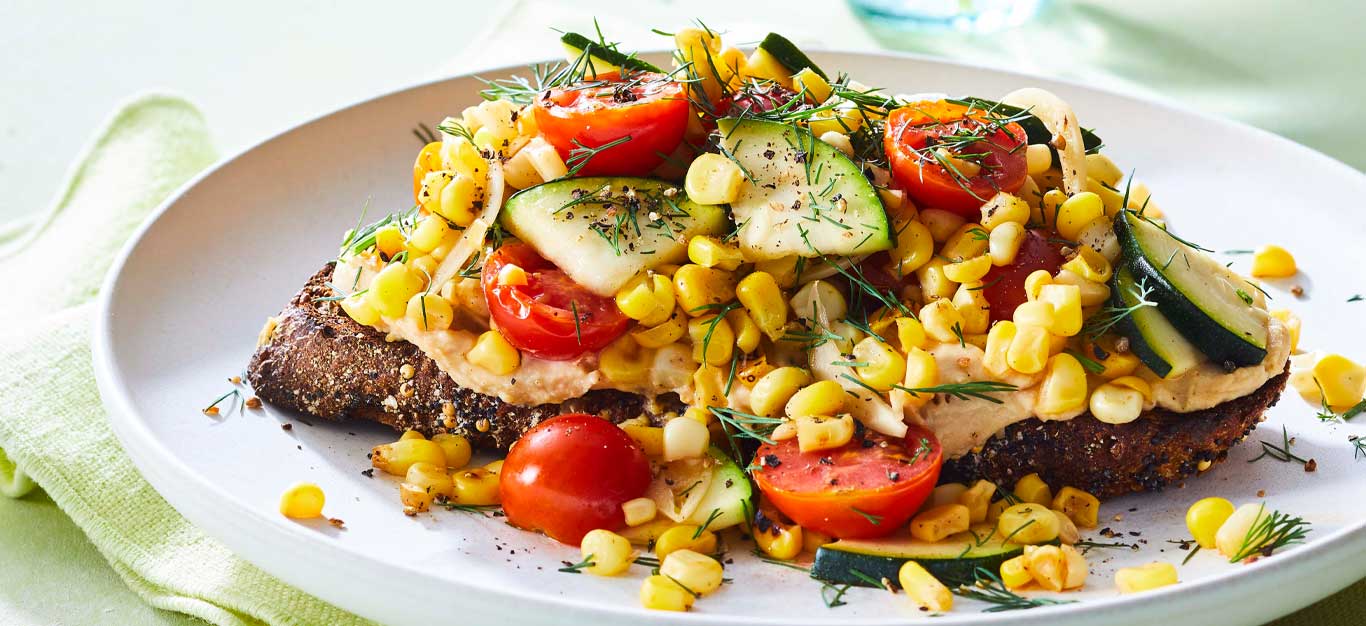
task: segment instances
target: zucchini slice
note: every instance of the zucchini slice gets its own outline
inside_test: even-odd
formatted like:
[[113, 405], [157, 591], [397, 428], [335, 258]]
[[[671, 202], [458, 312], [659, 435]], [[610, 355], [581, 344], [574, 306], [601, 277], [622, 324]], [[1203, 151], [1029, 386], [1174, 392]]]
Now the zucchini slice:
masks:
[[655, 65], [631, 55], [627, 55], [577, 33], [567, 32], [561, 38], [561, 42], [571, 59], [576, 59], [586, 51], [593, 60], [595, 73], [600, 74], [619, 69], [657, 73], [665, 73], [662, 69]]
[[810, 69], [822, 78], [829, 79], [827, 75], [805, 54], [792, 42], [779, 34], [770, 32], [760, 43], [758, 48], [765, 51], [779, 63], [789, 70], [789, 74], [795, 74], [806, 68]]
[[908, 561], [915, 561], [937, 578], [949, 585], [972, 581], [977, 567], [998, 573], [1001, 563], [1023, 553], [1023, 545], [1004, 542], [992, 524], [983, 524], [963, 533], [956, 534], [937, 542], [926, 542], [903, 536], [866, 540], [842, 539], [818, 548], [810, 573], [812, 577], [834, 584], [850, 584], [858, 586], [870, 586], [856, 571], [876, 581], [885, 578], [895, 581], [902, 565]]
[[1227, 271], [1209, 256], [1132, 211], [1124, 210], [1114, 220], [1116, 234], [1124, 251], [1125, 260], [1134, 278], [1151, 289], [1150, 298], [1181, 335], [1214, 362], [1239, 367], [1259, 365], [1266, 357], [1268, 337], [1268, 313], [1254, 306], [1244, 284], [1235, 284]]
[[1136, 281], [1128, 267], [1120, 265], [1111, 281], [1111, 305], [1117, 309], [1133, 309], [1131, 313], [1121, 318], [1115, 325], [1115, 330], [1130, 340], [1131, 349], [1147, 367], [1159, 376], [1166, 378], [1177, 376], [1197, 366], [1202, 361], [1202, 355], [1191, 343], [1184, 338], [1164, 315], [1154, 306], [1136, 307], [1144, 296], [1147, 284]]

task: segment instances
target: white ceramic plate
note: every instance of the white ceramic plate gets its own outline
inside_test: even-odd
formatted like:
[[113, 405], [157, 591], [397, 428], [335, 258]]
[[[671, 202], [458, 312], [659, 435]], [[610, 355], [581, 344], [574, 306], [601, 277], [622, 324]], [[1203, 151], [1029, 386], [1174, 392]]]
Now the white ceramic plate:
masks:
[[[478, 81], [461, 76], [376, 98], [295, 128], [226, 161], [181, 190], [131, 241], [105, 283], [95, 337], [96, 371], [115, 431], [146, 478], [187, 518], [263, 569], [342, 608], [390, 624], [597, 623], [890, 624], [922, 617], [905, 599], [874, 590], [852, 590], [845, 606], [829, 610], [822, 602], [819, 584], [790, 569], [759, 563], [738, 547], [727, 574], [735, 583], [701, 601], [690, 615], [651, 613], [637, 607], [640, 573], [613, 579], [558, 573], [562, 560], [578, 561], [577, 551], [507, 526], [499, 519], [453, 512], [403, 517], [393, 479], [363, 477], [368, 449], [395, 436], [367, 423], [281, 426], [293, 416], [271, 408], [209, 419], [199, 410], [229, 388], [226, 378], [243, 372], [261, 327], [330, 256], [367, 199], [380, 213], [410, 203], [409, 168], [418, 145], [410, 131], [419, 120], [430, 124], [477, 101]], [[1295, 453], [1319, 462], [1315, 474], [1270, 459], [1248, 464], [1258, 447], [1254, 440], [1235, 449], [1229, 461], [1178, 488], [1104, 503], [1102, 520], [1141, 550], [1093, 550], [1089, 590], [1066, 595], [1075, 604], [1007, 613], [981, 613], [982, 605], [965, 601], [937, 623], [1077, 624], [1081, 623], [1252, 624], [1290, 613], [1366, 575], [1366, 461], [1355, 462], [1348, 435], [1366, 435], [1366, 424], [1319, 424], [1313, 408], [1290, 393], [1253, 437], [1279, 440], [1283, 424], [1296, 439]], [[1277, 242], [1294, 251], [1304, 274], [1269, 288], [1277, 306], [1291, 306], [1305, 318], [1302, 345], [1366, 358], [1366, 338], [1356, 324], [1366, 305], [1345, 302], [1366, 287], [1358, 245], [1366, 239], [1366, 215], [1344, 202], [1366, 196], [1366, 176], [1318, 153], [1249, 127], [1073, 84], [913, 57], [832, 52], [815, 55], [818, 62], [894, 92], [939, 92], [996, 96], [1030, 84], [1053, 90], [1074, 105], [1084, 126], [1098, 128], [1114, 161], [1139, 173], [1182, 234], [1218, 251]], [[1115, 568], [1159, 559], [1179, 563], [1186, 554], [1167, 541], [1188, 537], [1182, 521], [1185, 508], [1198, 498], [1218, 494], [1239, 503], [1253, 501], [1262, 490], [1269, 505], [1313, 521], [1309, 543], [1251, 565], [1231, 565], [1207, 552], [1180, 569], [1182, 584], [1153, 593], [1120, 598], [1111, 582]], [[281, 490], [300, 479], [319, 483], [328, 495], [326, 514], [346, 520], [346, 530], [286, 520], [275, 511]], [[1298, 301], [1287, 292], [1291, 282], [1305, 286], [1306, 297]], [[1245, 272], [1249, 256], [1228, 257]], [[498, 77], [520, 68], [484, 71]]]

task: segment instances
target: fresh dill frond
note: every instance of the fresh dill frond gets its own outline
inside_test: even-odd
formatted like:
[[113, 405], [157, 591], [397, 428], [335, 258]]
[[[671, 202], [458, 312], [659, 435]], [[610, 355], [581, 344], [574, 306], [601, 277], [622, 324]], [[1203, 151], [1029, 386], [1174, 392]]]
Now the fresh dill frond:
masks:
[[1012, 384], [998, 381], [966, 381], [968, 382], [944, 384], [928, 387], [912, 388], [901, 385], [893, 385], [893, 388], [910, 393], [916, 396], [923, 393], [943, 393], [961, 400], [972, 398], [984, 400], [997, 404], [1003, 404], [1003, 401], [989, 394], [1014, 392], [1018, 391], [1018, 387]]
[[1301, 518], [1274, 510], [1263, 516], [1266, 511], [1264, 503], [1259, 508], [1257, 520], [1249, 529], [1243, 538], [1239, 547], [1229, 559], [1229, 563], [1237, 563], [1255, 555], [1270, 556], [1277, 550], [1293, 544], [1302, 543], [1309, 531], [1310, 523]]

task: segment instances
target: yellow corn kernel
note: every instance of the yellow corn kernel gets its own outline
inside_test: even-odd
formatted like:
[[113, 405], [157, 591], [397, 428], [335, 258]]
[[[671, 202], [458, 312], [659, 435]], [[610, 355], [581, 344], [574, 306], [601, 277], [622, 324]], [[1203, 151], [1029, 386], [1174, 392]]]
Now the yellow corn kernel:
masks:
[[703, 153], [693, 160], [687, 171], [684, 188], [689, 199], [700, 204], [710, 205], [725, 204], [734, 201], [738, 195], [744, 179], [744, 174], [736, 163], [722, 155], [710, 153]]
[[744, 309], [734, 309], [726, 313], [726, 321], [730, 326], [735, 338], [735, 345], [741, 352], [746, 354], [754, 352], [759, 346], [761, 339], [761, 332], [758, 326]]
[[400, 483], [400, 500], [406, 511], [421, 512], [428, 511], [435, 500], [435, 495], [428, 489], [405, 482]]
[[685, 549], [674, 551], [661, 561], [660, 572], [695, 593], [705, 595], [718, 589], [722, 583], [723, 571], [721, 563], [709, 556], [690, 550]]
[[1029, 301], [1037, 300], [1043, 287], [1054, 282], [1054, 277], [1045, 270], [1036, 270], [1027, 276], [1024, 285], [1026, 296]]
[[1004, 378], [1011, 370], [1008, 360], [1008, 352], [1017, 333], [1017, 325], [1013, 322], [1004, 320], [992, 325], [988, 333], [983, 359], [983, 367], [996, 378]]
[[596, 529], [588, 532], [582, 539], [580, 545], [583, 560], [592, 564], [581, 569], [589, 573], [600, 576], [615, 576], [626, 571], [632, 563], [634, 556], [630, 542], [625, 538], [611, 531], [603, 529]]
[[1088, 280], [1068, 269], [1061, 269], [1051, 282], [1058, 284], [1075, 286], [1079, 289], [1080, 297], [1080, 302], [1083, 307], [1090, 307], [1104, 304], [1110, 297], [1109, 284]]
[[452, 479], [445, 466], [439, 466], [424, 462], [419, 462], [411, 465], [404, 476], [404, 483], [426, 491], [431, 496], [439, 495], [448, 498], [453, 496], [454, 486]]
[[357, 323], [367, 326], [372, 326], [380, 321], [380, 314], [370, 303], [363, 294], [353, 294], [340, 301], [341, 308]]
[[759, 378], [751, 390], [750, 397], [751, 412], [764, 417], [777, 417], [784, 407], [798, 390], [811, 383], [811, 378], [806, 371], [796, 367], [786, 366], [775, 369]]
[[1278, 309], [1270, 312], [1271, 316], [1279, 320], [1286, 326], [1290, 339], [1292, 353], [1298, 351], [1298, 344], [1302, 327], [1302, 322], [1300, 318], [1287, 309]]
[[1109, 424], [1124, 424], [1134, 421], [1142, 412], [1144, 404], [1144, 399], [1141, 393], [1129, 387], [1108, 383], [1100, 386], [1091, 392], [1088, 404], [1090, 412], [1099, 421]]
[[919, 317], [926, 333], [930, 338], [942, 343], [957, 343], [959, 335], [963, 332], [963, 318], [951, 301], [944, 299], [939, 299], [926, 304], [919, 313]]
[[953, 603], [953, 595], [951, 591], [916, 561], [908, 560], [900, 568], [898, 574], [898, 582], [909, 598], [923, 610], [939, 612], [945, 612], [951, 610]]
[[375, 232], [376, 242], [376, 246], [386, 259], [391, 258], [403, 250], [405, 238], [401, 230], [395, 225], [389, 225], [380, 229]]
[[754, 541], [762, 552], [770, 558], [778, 560], [790, 560], [794, 558], [801, 552], [804, 542], [802, 526], [780, 524], [771, 520], [767, 529], [755, 526], [753, 535]]
[[374, 467], [394, 476], [404, 476], [413, 463], [423, 462], [442, 467], [447, 466], [443, 449], [438, 444], [426, 439], [407, 439], [388, 444], [382, 444], [372, 449], [371, 462]]
[[654, 458], [663, 457], [663, 428], [659, 427], [639, 424], [621, 424], [621, 429], [639, 446], [646, 455]]
[[481, 506], [499, 504], [499, 475], [487, 468], [462, 469], [453, 473], [454, 495], [452, 499], [454, 503]]
[[632, 338], [640, 345], [645, 348], [656, 349], [672, 344], [682, 338], [686, 331], [685, 314], [679, 309], [675, 309], [674, 313], [664, 322], [652, 327], [635, 329], [631, 334]]
[[436, 212], [446, 219], [461, 227], [467, 227], [472, 223], [477, 215], [476, 206], [480, 199], [481, 192], [475, 180], [469, 176], [461, 174], [451, 179], [447, 184], [442, 187]]
[[1042, 371], [1048, 362], [1050, 350], [1050, 335], [1046, 328], [1033, 325], [1024, 325], [1016, 324], [1017, 328], [1006, 354], [1006, 362], [1012, 370], [1026, 374], [1032, 374]]
[[794, 255], [771, 259], [756, 261], [754, 265], [754, 273], [762, 272], [770, 275], [779, 287], [784, 289], [794, 287], [798, 278], [797, 273], [800, 258]]
[[1050, 357], [1044, 376], [1039, 388], [1036, 411], [1044, 415], [1056, 415], [1081, 410], [1087, 406], [1087, 385], [1086, 372], [1077, 359], [1070, 354], [1060, 353]]
[[1030, 220], [1030, 209], [1028, 203], [1019, 197], [1002, 191], [994, 196], [981, 207], [981, 227], [993, 232], [998, 228], [1011, 222], [1021, 227]]
[[1272, 278], [1293, 276], [1297, 271], [1296, 264], [1292, 254], [1282, 247], [1274, 245], [1266, 245], [1259, 248], [1253, 255], [1251, 274], [1255, 277], [1268, 277]]
[[728, 271], [733, 271], [743, 262], [743, 258], [738, 248], [733, 244], [723, 243], [715, 237], [699, 235], [689, 240], [687, 251], [689, 260], [697, 264], [711, 268], [717, 268]]
[[690, 550], [703, 554], [711, 554], [716, 551], [717, 537], [711, 530], [700, 530], [698, 526], [690, 524], [680, 524], [666, 530], [656, 539], [654, 548], [656, 556], [661, 562], [674, 552], [678, 550]]
[[1053, 497], [1052, 491], [1037, 473], [1031, 473], [1018, 480], [1012, 491], [1013, 495], [1021, 502], [1026, 503], [1040, 504], [1046, 506], [1051, 504]]
[[663, 441], [663, 460], [670, 461], [699, 457], [706, 453], [710, 438], [710, 433], [705, 425], [696, 420], [683, 417], [679, 417], [669, 420], [662, 429]]
[[934, 242], [947, 242], [966, 222], [965, 218], [955, 213], [939, 209], [930, 209], [920, 211], [918, 218], [927, 228]]
[[916, 275], [919, 281], [923, 299], [930, 300], [951, 297], [957, 288], [957, 284], [948, 278], [943, 271], [949, 262], [936, 256], [916, 271]]
[[820, 105], [829, 99], [832, 89], [829, 83], [810, 68], [803, 68], [792, 77], [794, 88], [800, 92], [804, 90], [808, 100], [811, 104]]
[[457, 469], [462, 468], [469, 463], [472, 453], [472, 447], [468, 440], [462, 435], [450, 433], [439, 433], [432, 436], [431, 441], [439, 446], [442, 450], [446, 463], [445, 467]]
[[994, 524], [994, 523], [998, 522], [1001, 515], [1010, 504], [1007, 500], [1002, 499], [991, 502], [988, 507], [986, 521]]
[[1003, 266], [1013, 263], [1024, 240], [1026, 233], [1024, 226], [1015, 222], [1006, 222], [991, 230], [988, 239], [988, 256], [993, 266]]
[[808, 416], [827, 416], [836, 415], [844, 411], [846, 394], [840, 384], [834, 381], [825, 380], [816, 382], [801, 389], [791, 396], [785, 406], [786, 417], [793, 418]]
[[1011, 590], [1019, 590], [1025, 588], [1034, 580], [1025, 563], [1025, 557], [1021, 555], [1003, 562], [1000, 568], [1000, 577], [1004, 585]]
[[640, 600], [642, 607], [653, 610], [672, 611], [681, 612], [686, 611], [695, 601], [694, 596], [677, 583], [666, 576], [661, 574], [649, 576], [643, 581], [640, 592]]
[[695, 421], [702, 425], [707, 426], [711, 424], [713, 416], [712, 412], [708, 408], [699, 406], [694, 406], [686, 409], [681, 417]]
[[1219, 530], [1235, 511], [1235, 507], [1229, 500], [1218, 497], [1208, 497], [1200, 500], [1191, 505], [1186, 514], [1186, 524], [1197, 544], [1203, 549], [1213, 549], [1217, 547], [1216, 537]]
[[1080, 540], [1080, 534], [1076, 523], [1063, 512], [1055, 509], [1052, 510], [1059, 522], [1059, 542], [1066, 545], [1073, 545]]
[[985, 521], [990, 503], [997, 490], [996, 484], [986, 480], [979, 480], [959, 496], [958, 502], [968, 508], [970, 523], [977, 524]]
[[830, 132], [845, 135], [855, 132], [861, 127], [863, 119], [862, 109], [846, 101], [839, 103], [832, 109], [817, 112], [810, 117], [807, 122], [808, 129], [819, 139]]
[[1164, 562], [1155, 562], [1137, 567], [1121, 568], [1115, 572], [1115, 584], [1122, 594], [1136, 593], [1173, 585], [1179, 582], [1177, 570], [1172, 564]]
[[1052, 152], [1049, 146], [1041, 143], [1028, 145], [1025, 152], [1027, 167], [1027, 173], [1032, 176], [1042, 175], [1050, 169], [1052, 165]]
[[1121, 193], [1116, 190], [1089, 176], [1088, 176], [1084, 186], [1085, 192], [1096, 194], [1101, 201], [1104, 213], [1104, 215], [1112, 217], [1116, 215], [1122, 207], [1124, 199]]
[[1069, 198], [1058, 207], [1055, 228], [1062, 237], [1071, 240], [1075, 240], [1085, 226], [1105, 214], [1104, 204], [1100, 196], [1090, 191], [1084, 191]]
[[650, 272], [633, 277], [615, 294], [615, 300], [618, 307], [627, 317], [638, 321], [647, 326], [654, 326], [663, 323], [674, 311], [676, 301], [674, 283], [666, 276]]
[[653, 499], [646, 497], [640, 497], [627, 501], [622, 504], [623, 513], [626, 524], [631, 527], [640, 526], [654, 520], [657, 515], [657, 505]]
[[678, 304], [690, 315], [701, 315], [709, 305], [716, 305], [730, 300], [735, 292], [736, 285], [733, 273], [696, 264], [687, 264], [678, 268], [673, 275], [674, 286]]
[[1084, 160], [1087, 175], [1111, 187], [1116, 187], [1123, 177], [1123, 172], [1108, 156], [1098, 153], [1086, 155]]
[[454, 312], [450, 301], [434, 293], [423, 293], [412, 296], [407, 303], [405, 316], [422, 330], [427, 331], [449, 330], [454, 318]]
[[429, 252], [438, 245], [450, 229], [445, 219], [436, 215], [430, 215], [419, 220], [413, 231], [409, 234], [407, 242], [409, 246], [422, 252]]
[[636, 385], [648, 380], [655, 352], [648, 348], [643, 348], [631, 337], [620, 337], [607, 346], [599, 354], [599, 368], [610, 381], [624, 385]]
[[959, 262], [982, 255], [987, 250], [989, 234], [981, 225], [974, 223], [965, 223], [944, 243], [938, 254], [952, 262]]
[[1068, 200], [1069, 196], [1061, 190], [1054, 188], [1044, 193], [1040, 202], [1038, 215], [1031, 215], [1031, 221], [1038, 223], [1042, 223], [1049, 228], [1055, 228], [1057, 218], [1061, 205]]
[[510, 263], [501, 268], [497, 274], [496, 279], [496, 284], [500, 286], [524, 286], [528, 284], [529, 280], [528, 274], [521, 266]]
[[874, 337], [868, 337], [859, 341], [853, 348], [853, 360], [861, 365], [855, 366], [855, 372], [864, 383], [879, 390], [885, 391], [891, 389], [893, 385], [901, 383], [905, 375], [905, 358], [890, 346]]
[[1054, 311], [1054, 322], [1049, 328], [1050, 332], [1061, 337], [1070, 337], [1079, 333], [1083, 324], [1083, 316], [1080, 299], [1080, 289], [1073, 285], [1051, 284], [1040, 287], [1038, 301], [1052, 304]]
[[1096, 497], [1082, 490], [1069, 486], [1065, 486], [1052, 498], [1052, 508], [1063, 513], [1078, 526], [1084, 528], [1094, 528], [1097, 524], [1100, 502]]
[[[906, 374], [903, 386], [909, 389], [922, 389], [936, 386], [938, 382], [938, 369], [937, 362], [932, 354], [920, 348], [911, 348], [906, 355]], [[933, 398], [933, 393], [924, 392], [916, 393], [906, 392], [908, 405], [915, 407], [923, 406]]]
[[1063, 264], [1062, 268], [1073, 272], [1089, 281], [1103, 283], [1109, 280], [1112, 274], [1112, 267], [1109, 261], [1092, 247], [1083, 245], [1078, 248], [1076, 255]]
[[835, 537], [810, 529], [803, 529], [803, 551], [813, 553], [819, 548], [834, 541]]
[[729, 364], [735, 345], [735, 334], [726, 319], [715, 315], [708, 315], [690, 320], [688, 324], [688, 334], [693, 346], [693, 358], [695, 362], [716, 365]]
[[400, 436], [399, 441], [414, 439], [427, 439], [420, 431], [410, 429], [403, 432]]
[[908, 275], [918, 270], [930, 261], [934, 254], [934, 240], [928, 227], [920, 221], [912, 219], [896, 227], [896, 245], [890, 253], [892, 264], [888, 269], [893, 275], [900, 276]]
[[472, 363], [488, 371], [498, 375], [509, 375], [520, 367], [520, 352], [508, 342], [506, 338], [497, 330], [489, 330], [481, 334], [477, 339], [473, 347], [466, 353], [465, 358]]
[[453, 172], [447, 171], [429, 171], [422, 177], [416, 202], [430, 213], [438, 213], [440, 194], [444, 186], [454, 177]]
[[369, 290], [366, 294], [367, 303], [383, 317], [396, 318], [405, 314], [408, 300], [422, 288], [423, 277], [418, 273], [413, 271], [406, 265], [399, 263], [391, 263], [381, 270], [372, 280]]
[[910, 533], [913, 538], [928, 542], [937, 542], [950, 535], [967, 531], [970, 526], [970, 512], [967, 506], [956, 503], [951, 503], [930, 508], [915, 515], [910, 524]]
[[960, 284], [952, 299], [952, 303], [962, 319], [961, 331], [966, 335], [980, 335], [987, 332], [990, 324], [990, 305], [983, 294], [982, 283], [978, 282]]
[[997, 532], [1008, 541], [1018, 544], [1035, 545], [1050, 542], [1059, 536], [1060, 522], [1052, 510], [1047, 508], [1047, 504], [1022, 503], [1010, 506], [1003, 511], [997, 522]]
[[1049, 545], [1032, 545], [1027, 547], [1023, 556], [1026, 568], [1035, 582], [1044, 589], [1057, 592], [1063, 590], [1066, 580], [1066, 561], [1061, 549], [1057, 546]]
[[291, 486], [282, 494], [279, 505], [279, 512], [286, 517], [300, 519], [312, 518], [320, 516], [325, 503], [325, 494], [317, 484], [301, 482]]
[[926, 333], [922, 323], [919, 320], [912, 317], [896, 317], [895, 322], [897, 329], [897, 336], [900, 346], [903, 351], [909, 351], [910, 349], [924, 346], [926, 338]]
[[1111, 348], [1103, 351], [1105, 358], [1098, 358], [1095, 350], [1087, 349], [1086, 354], [1105, 368], [1099, 373], [1101, 377], [1112, 380], [1127, 377], [1135, 371], [1140, 363], [1138, 357], [1131, 352], [1119, 352]]
[[1251, 529], [1262, 523], [1271, 512], [1266, 508], [1264, 503], [1249, 503], [1238, 507], [1219, 527], [1215, 535], [1215, 546], [1225, 556], [1231, 558], [1245, 550], [1254, 551], [1274, 539], [1274, 536], [1260, 536], [1255, 539], [1250, 539]]
[[979, 255], [962, 261], [948, 264], [944, 266], [943, 271], [947, 278], [957, 283], [968, 283], [980, 281], [992, 267], [991, 257], [986, 255]]
[[787, 305], [783, 298], [781, 290], [775, 278], [767, 272], [755, 271], [740, 281], [736, 288], [736, 296], [754, 322], [765, 335], [775, 341], [782, 337], [787, 319]]
[[1312, 375], [1321, 393], [1323, 402], [1335, 409], [1350, 407], [1361, 401], [1366, 390], [1366, 368], [1339, 354], [1329, 354], [1319, 359], [1312, 368]]
[[693, 387], [693, 396], [690, 403], [695, 406], [712, 407], [725, 407], [729, 405], [724, 392], [725, 381], [728, 376], [728, 369], [702, 363], [692, 375]]
[[796, 425], [797, 437], [800, 451], [805, 452], [837, 448], [846, 444], [852, 439], [854, 431], [854, 421], [852, 417], [846, 414], [837, 417], [801, 416], [794, 419]]

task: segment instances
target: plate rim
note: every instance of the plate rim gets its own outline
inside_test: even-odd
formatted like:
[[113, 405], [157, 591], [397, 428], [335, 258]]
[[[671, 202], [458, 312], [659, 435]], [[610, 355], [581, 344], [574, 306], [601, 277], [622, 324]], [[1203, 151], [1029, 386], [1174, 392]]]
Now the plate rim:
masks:
[[[400, 86], [302, 120], [224, 157], [177, 188], [142, 221], [120, 248], [101, 283], [92, 328], [91, 346], [95, 377], [113, 431], [139, 471], [166, 501], [200, 530], [220, 541], [234, 554], [284, 583], [345, 610], [361, 614], [361, 610], [327, 597], [324, 580], [339, 579], [337, 570], [321, 577], [301, 578], [280, 572], [287, 568], [262, 564], [264, 552], [293, 554], [304, 560], [306, 555], [328, 551], [351, 563], [347, 571], [367, 571], [375, 578], [412, 576], [413, 571], [342, 548], [302, 524], [282, 524], [193, 471], [153, 434], [133, 407], [130, 389], [116, 363], [112, 342], [112, 300], [127, 261], [149, 231], [176, 204], [203, 181], [260, 148], [341, 113], [348, 112], [397, 95], [423, 90], [451, 81], [524, 69], [525, 62], [489, 66]], [[1131, 597], [1105, 598], [1029, 611], [973, 615], [969, 622], [984, 624], [1074, 624], [1102, 618], [1107, 622], [1127, 623], [1140, 619], [1151, 620], [1156, 612], [1169, 617], [1195, 617], [1229, 598], [1249, 598], [1274, 590], [1283, 576], [1318, 582], [1315, 593], [1299, 593], [1270, 614], [1243, 606], [1240, 615], [1249, 619], [1274, 619], [1319, 601], [1366, 576], [1366, 562], [1354, 562], [1351, 555], [1366, 551], [1366, 519], [1296, 548], [1291, 559], [1265, 559], [1230, 572]], [[1277, 134], [1243, 122], [1213, 115], [1154, 95], [1125, 93], [1106, 86], [1087, 85], [1076, 79], [1050, 77], [989, 64], [952, 60], [917, 53], [810, 47], [815, 56], [842, 55], [879, 63], [913, 61], [964, 71], [1001, 73], [1022, 82], [1044, 81], [1132, 101], [1254, 136], [1302, 157], [1332, 164], [1342, 174], [1366, 185], [1366, 174], [1331, 156]], [[491, 593], [480, 601], [493, 616], [508, 607], [500, 599], [534, 603], [562, 618], [570, 614], [662, 623], [828, 624], [840, 617], [800, 620], [753, 615], [661, 614], [632, 606], [600, 605], [542, 593], [519, 592], [471, 581], [441, 581]], [[857, 619], [854, 623], [871, 626], [905, 623], [905, 618], [891, 615]], [[230, 526], [251, 526], [256, 533], [251, 542], [224, 537]], [[216, 518], [204, 508], [212, 501], [221, 509]], [[468, 603], [476, 597], [462, 593], [461, 602]], [[1355, 570], [1355, 577], [1333, 575]], [[181, 494], [174, 502], [166, 492]], [[374, 576], [380, 568], [386, 576]]]

